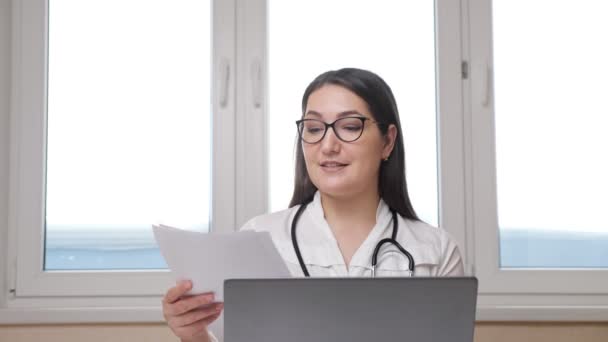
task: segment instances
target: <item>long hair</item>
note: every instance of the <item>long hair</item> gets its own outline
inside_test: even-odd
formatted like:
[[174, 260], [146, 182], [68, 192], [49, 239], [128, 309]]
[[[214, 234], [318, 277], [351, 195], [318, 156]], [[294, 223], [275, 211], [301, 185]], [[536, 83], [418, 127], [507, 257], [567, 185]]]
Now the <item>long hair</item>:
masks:
[[[403, 217], [414, 220], [419, 220], [410, 202], [405, 175], [405, 155], [402, 131], [396, 101], [390, 88], [386, 82], [377, 75], [369, 71], [355, 68], [346, 68], [338, 70], [325, 72], [312, 81], [305, 90], [302, 100], [302, 116], [304, 115], [310, 94], [325, 85], [329, 84], [341, 86], [351, 91], [364, 100], [367, 104], [375, 120], [381, 124], [377, 125], [383, 135], [387, 134], [390, 123], [397, 127], [397, 135], [394, 147], [387, 161], [381, 162], [378, 185], [380, 197], [384, 200], [391, 209], [395, 210]], [[298, 140], [296, 151], [295, 180], [293, 195], [289, 207], [310, 202], [317, 190], [316, 186], [311, 181], [307, 171], [301, 141]]]

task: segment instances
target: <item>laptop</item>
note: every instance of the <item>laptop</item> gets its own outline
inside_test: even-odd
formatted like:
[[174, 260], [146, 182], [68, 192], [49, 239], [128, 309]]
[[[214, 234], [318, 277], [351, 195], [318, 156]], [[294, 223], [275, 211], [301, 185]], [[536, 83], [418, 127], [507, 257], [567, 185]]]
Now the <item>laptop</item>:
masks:
[[324, 342], [414, 341], [419, 342], [473, 342], [477, 290], [477, 279], [473, 277], [436, 277], [430, 278], [415, 277], [411, 278], [309, 278], [287, 279], [238, 279], [226, 280], [224, 284], [224, 342]]

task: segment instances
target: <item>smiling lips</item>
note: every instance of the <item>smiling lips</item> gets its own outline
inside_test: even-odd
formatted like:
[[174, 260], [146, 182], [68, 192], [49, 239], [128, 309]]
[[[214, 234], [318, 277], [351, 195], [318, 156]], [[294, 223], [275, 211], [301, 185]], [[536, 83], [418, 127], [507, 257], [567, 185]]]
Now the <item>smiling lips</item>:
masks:
[[323, 161], [325, 162], [321, 162], [320, 165], [322, 168], [323, 169], [329, 171], [336, 171], [341, 169], [348, 165], [348, 164], [341, 163], [336, 161]]

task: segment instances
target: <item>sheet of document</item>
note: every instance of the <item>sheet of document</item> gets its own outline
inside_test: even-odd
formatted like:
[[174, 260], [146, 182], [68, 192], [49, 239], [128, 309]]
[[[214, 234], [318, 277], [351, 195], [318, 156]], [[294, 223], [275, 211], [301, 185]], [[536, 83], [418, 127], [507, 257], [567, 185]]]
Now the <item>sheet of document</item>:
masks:
[[223, 283], [225, 279], [246, 278], [284, 278], [291, 277], [290, 273], [274, 244], [268, 232], [255, 232], [251, 231], [228, 233], [214, 233], [210, 234], [178, 229], [162, 225], [154, 225], [153, 229], [155, 238], [162, 254], [176, 281], [188, 279], [192, 281], [193, 287], [188, 294], [197, 294], [209, 292], [214, 292], [216, 301], [223, 301]]

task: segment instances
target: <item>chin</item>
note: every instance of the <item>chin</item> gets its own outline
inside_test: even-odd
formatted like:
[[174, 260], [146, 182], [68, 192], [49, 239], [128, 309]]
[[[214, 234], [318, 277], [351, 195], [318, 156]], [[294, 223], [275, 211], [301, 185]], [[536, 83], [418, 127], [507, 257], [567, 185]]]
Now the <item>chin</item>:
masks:
[[354, 187], [350, 184], [321, 184], [317, 187], [320, 193], [333, 197], [339, 198], [342, 197], [348, 197], [353, 195], [357, 193]]

